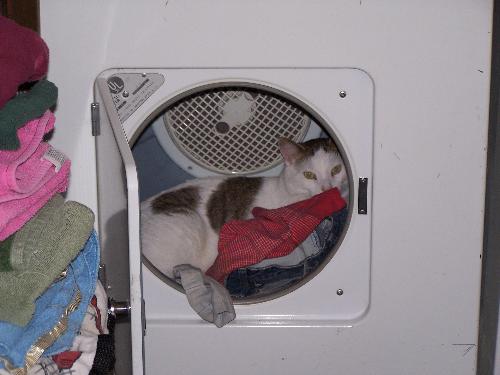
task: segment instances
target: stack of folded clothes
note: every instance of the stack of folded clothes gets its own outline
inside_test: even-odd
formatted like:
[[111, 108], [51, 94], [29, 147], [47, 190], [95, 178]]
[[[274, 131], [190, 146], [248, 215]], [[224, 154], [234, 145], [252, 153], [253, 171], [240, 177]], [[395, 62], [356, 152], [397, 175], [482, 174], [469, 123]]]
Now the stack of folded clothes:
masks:
[[[45, 141], [54, 129], [55, 117], [51, 110], [57, 99], [57, 87], [44, 78], [47, 72], [49, 55], [47, 46], [38, 34], [0, 16], [0, 73], [2, 77], [0, 90], [0, 374], [34, 374], [40, 368], [48, 368], [50, 363], [54, 364], [52, 374], [59, 374], [62, 369], [71, 369], [73, 374], [89, 374], [92, 370], [100, 340], [109, 341], [110, 336], [106, 326], [107, 318], [107, 297], [97, 278], [100, 253], [94, 226], [94, 213], [87, 207], [79, 203], [65, 200], [61, 194], [67, 190], [71, 163], [65, 155]], [[109, 367], [104, 371], [99, 369], [93, 373], [108, 373]]]

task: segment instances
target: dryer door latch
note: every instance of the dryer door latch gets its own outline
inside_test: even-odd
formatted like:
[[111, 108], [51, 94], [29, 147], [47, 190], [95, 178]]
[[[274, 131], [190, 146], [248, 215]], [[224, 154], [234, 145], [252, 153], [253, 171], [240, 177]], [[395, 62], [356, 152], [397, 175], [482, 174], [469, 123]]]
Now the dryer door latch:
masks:
[[367, 213], [367, 196], [368, 178], [365, 177], [359, 178], [358, 191], [358, 214], [361, 214], [366, 215]]
[[99, 103], [95, 102], [91, 103], [91, 119], [92, 135], [95, 136], [99, 136], [100, 134], [100, 107]]

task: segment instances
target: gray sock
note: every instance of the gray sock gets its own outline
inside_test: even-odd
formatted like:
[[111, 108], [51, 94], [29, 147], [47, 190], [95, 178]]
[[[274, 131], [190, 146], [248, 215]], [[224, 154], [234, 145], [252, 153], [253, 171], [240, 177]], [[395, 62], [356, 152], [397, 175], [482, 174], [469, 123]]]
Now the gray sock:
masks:
[[205, 275], [197, 268], [187, 265], [180, 265], [173, 268], [174, 275], [181, 283], [184, 289], [189, 303], [194, 310], [202, 319], [215, 324], [219, 328], [235, 319], [236, 316], [230, 295], [226, 288], [210, 277]]

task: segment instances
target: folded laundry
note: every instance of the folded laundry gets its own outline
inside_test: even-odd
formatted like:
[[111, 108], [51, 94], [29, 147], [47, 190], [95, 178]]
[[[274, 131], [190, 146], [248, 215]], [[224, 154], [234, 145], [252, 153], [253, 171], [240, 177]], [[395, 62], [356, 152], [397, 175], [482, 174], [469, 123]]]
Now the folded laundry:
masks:
[[89, 304], [86, 317], [88, 320], [83, 322], [80, 333], [87, 335], [93, 335], [97, 336], [101, 334], [109, 334], [108, 325], [108, 297], [104, 287], [98, 279], [94, 294]]
[[16, 94], [19, 85], [27, 82], [39, 80], [44, 77], [47, 73], [49, 58], [49, 51], [47, 46], [41, 37], [35, 32], [5, 17], [0, 16], [0, 77], [2, 77], [2, 83], [0, 86], [0, 108], [11, 98]]
[[13, 235], [2, 241], [0, 241], [0, 272], [4, 271], [8, 271], [12, 270], [12, 268], [10, 262], [10, 251], [14, 235]]
[[[331, 251], [334, 249], [342, 234], [347, 219], [348, 211], [346, 207], [323, 220], [315, 229], [307, 239], [294, 251], [299, 250], [301, 254], [310, 254], [295, 264], [291, 263], [291, 259], [274, 258], [265, 260], [257, 265], [238, 269], [232, 272], [226, 279], [225, 285], [231, 295], [236, 298], [254, 297], [268, 295], [291, 286], [306, 276], [317, 268], [327, 257], [332, 255]], [[294, 259], [301, 258], [297, 255]]]
[[69, 266], [65, 277], [52, 284], [36, 301], [36, 308], [32, 320], [24, 327], [0, 321], [0, 368], [5, 367], [11, 374], [24, 375], [39, 361], [42, 355], [49, 356], [63, 352], [71, 347], [75, 336], [81, 326], [85, 313], [96, 288], [99, 254], [98, 240], [95, 232], [93, 232], [81, 252]]
[[30, 121], [18, 130], [18, 136], [21, 144], [20, 148], [14, 151], [10, 151], [0, 150], [0, 202], [23, 198], [31, 194], [37, 190], [57, 173], [62, 165], [56, 160], [45, 156], [51, 148], [49, 144], [42, 142], [43, 136], [54, 128], [55, 117], [50, 111], [46, 111], [41, 117]]
[[[102, 334], [97, 337], [76, 336], [72, 348], [77, 350], [67, 351], [51, 357], [42, 357], [35, 366], [28, 371], [26, 375], [108, 375], [113, 374], [113, 370], [115, 362], [115, 352], [114, 335], [110, 334]], [[0, 369], [0, 375], [13, 375], [5, 370]], [[90, 351], [92, 346], [93, 352]]]
[[41, 209], [46, 203], [50, 199], [57, 193], [66, 191], [68, 184], [68, 180], [70, 169], [70, 160], [65, 158], [63, 154], [52, 148], [48, 148], [44, 154], [44, 158], [50, 159], [54, 165], [60, 165], [59, 171], [57, 172], [37, 190], [28, 196], [20, 199], [11, 200], [6, 202], [0, 202], [0, 241], [2, 241], [12, 234], [17, 231]]
[[181, 265], [174, 267], [174, 276], [182, 285], [189, 303], [193, 309], [202, 319], [215, 324], [219, 328], [235, 319], [235, 312], [230, 295], [224, 287], [210, 277], [203, 274], [201, 270], [190, 265]]
[[50, 108], [56, 104], [58, 92], [57, 88], [52, 82], [45, 80], [41, 80], [34, 85], [29, 91], [20, 93], [15, 97], [9, 100], [0, 110], [0, 149], [7, 150], [17, 150], [20, 146], [20, 142], [17, 134], [17, 130], [22, 127], [30, 121], [41, 116]]
[[274, 258], [287, 255], [303, 241], [324, 218], [341, 209], [346, 205], [337, 188], [333, 188], [310, 198], [287, 206], [272, 210], [256, 207], [251, 211], [255, 218], [248, 220], [235, 220], [224, 224], [220, 232], [218, 247], [219, 253], [212, 267], [206, 273], [220, 282], [233, 270], [257, 263], [267, 258]]
[[58, 194], [45, 205], [36, 216], [32, 219], [18, 232], [13, 237], [10, 250], [10, 263], [11, 271], [0, 272], [0, 319], [21, 326], [26, 325], [30, 320], [35, 309], [34, 303], [36, 298], [40, 296], [66, 268], [84, 246], [93, 228], [94, 214], [88, 207], [76, 202], [64, 202], [63, 197]]
[[53, 369], [52, 374], [62, 374], [66, 373], [71, 374], [88, 374], [94, 362], [95, 353], [97, 348], [97, 336], [89, 336], [77, 334], [74, 339], [70, 350], [67, 350], [61, 353], [53, 355], [50, 359], [53, 363], [53, 365], [46, 361], [39, 363], [42, 359], [34, 366], [30, 370], [27, 375], [35, 373], [34, 374], [48, 366]]
[[89, 374], [93, 366], [99, 345], [98, 343], [100, 336], [109, 336], [109, 332], [107, 328], [107, 296], [103, 287], [98, 279], [96, 289], [87, 308], [82, 324], [74, 339], [70, 350], [47, 357], [41, 357], [39, 361], [28, 371], [27, 375], [58, 375], [62, 374], [85, 375]]

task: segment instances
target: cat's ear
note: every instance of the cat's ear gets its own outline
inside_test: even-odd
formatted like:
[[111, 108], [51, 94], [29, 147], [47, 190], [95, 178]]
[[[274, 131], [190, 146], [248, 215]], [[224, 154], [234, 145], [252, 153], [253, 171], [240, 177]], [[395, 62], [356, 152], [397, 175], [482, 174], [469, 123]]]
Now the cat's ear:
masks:
[[279, 149], [284, 159], [286, 165], [290, 165], [294, 163], [303, 156], [303, 148], [298, 144], [284, 137], [280, 137], [278, 140]]
[[329, 137], [327, 142], [328, 146], [327, 147], [329, 151], [337, 151], [338, 153], [338, 149], [334, 141], [330, 138]]

